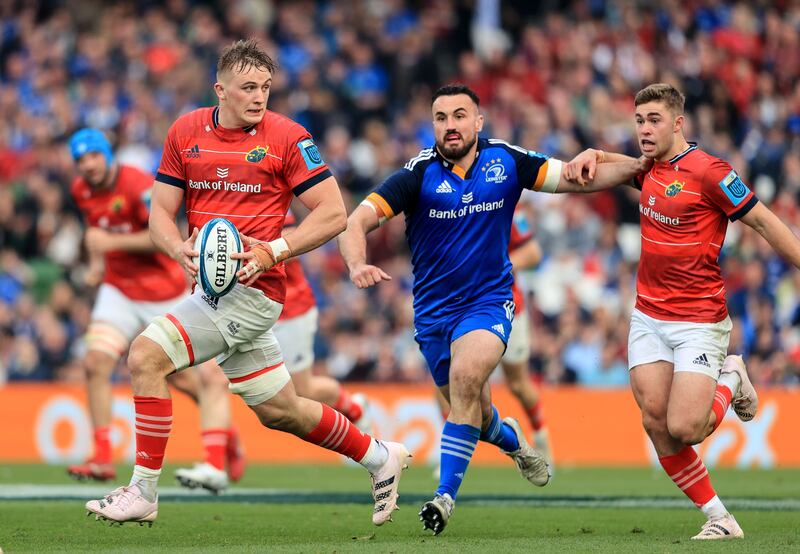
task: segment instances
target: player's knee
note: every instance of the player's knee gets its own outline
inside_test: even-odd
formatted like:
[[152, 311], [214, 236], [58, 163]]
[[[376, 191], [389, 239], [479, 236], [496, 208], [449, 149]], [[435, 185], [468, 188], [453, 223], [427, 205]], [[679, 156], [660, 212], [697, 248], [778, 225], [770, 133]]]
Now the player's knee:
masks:
[[262, 425], [269, 428], [288, 432], [292, 432], [298, 424], [296, 412], [286, 405], [282, 404], [279, 405], [267, 403], [260, 406], [256, 413]]
[[473, 400], [480, 397], [483, 384], [483, 380], [476, 374], [468, 372], [453, 372], [450, 376], [450, 391], [451, 395], [456, 394], [462, 398]]
[[84, 367], [89, 380], [110, 378], [115, 364], [116, 360], [101, 352], [90, 350], [86, 355], [84, 359]]
[[705, 438], [702, 426], [698, 425], [694, 422], [686, 419], [681, 419], [681, 420], [668, 422], [668, 429], [670, 436], [684, 444], [693, 445], [699, 443]]
[[646, 411], [642, 413], [642, 423], [645, 430], [650, 436], [662, 434], [666, 434], [669, 432], [667, 427], [666, 416], [662, 414]]
[[165, 374], [170, 370], [165, 362], [169, 361], [161, 354], [160, 347], [152, 341], [140, 335], [133, 342], [128, 357], [128, 364], [132, 377]]

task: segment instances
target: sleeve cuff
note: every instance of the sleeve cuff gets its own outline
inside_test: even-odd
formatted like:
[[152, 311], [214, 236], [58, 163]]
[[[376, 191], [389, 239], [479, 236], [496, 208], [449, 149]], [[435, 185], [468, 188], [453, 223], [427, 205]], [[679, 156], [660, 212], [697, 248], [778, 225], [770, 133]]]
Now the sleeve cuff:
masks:
[[186, 188], [185, 181], [176, 177], [159, 172], [158, 172], [156, 176], [156, 181], [169, 185], [184, 189]]
[[315, 175], [303, 182], [294, 187], [292, 190], [295, 196], [299, 196], [314, 186], [327, 178], [332, 176], [330, 169], [325, 169], [325, 170]]
[[749, 201], [744, 204], [741, 208], [734, 213], [729, 216], [729, 221], [735, 221], [743, 217], [758, 203], [758, 199], [754, 194]]

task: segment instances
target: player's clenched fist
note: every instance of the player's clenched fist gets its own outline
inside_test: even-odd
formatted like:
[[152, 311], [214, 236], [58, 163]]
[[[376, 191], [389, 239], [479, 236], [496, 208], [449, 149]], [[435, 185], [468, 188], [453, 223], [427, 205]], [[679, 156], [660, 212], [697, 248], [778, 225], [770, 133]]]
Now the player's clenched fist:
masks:
[[382, 281], [388, 281], [392, 279], [386, 272], [376, 266], [365, 264], [353, 268], [350, 272], [350, 279], [358, 288], [363, 289], [374, 285]]

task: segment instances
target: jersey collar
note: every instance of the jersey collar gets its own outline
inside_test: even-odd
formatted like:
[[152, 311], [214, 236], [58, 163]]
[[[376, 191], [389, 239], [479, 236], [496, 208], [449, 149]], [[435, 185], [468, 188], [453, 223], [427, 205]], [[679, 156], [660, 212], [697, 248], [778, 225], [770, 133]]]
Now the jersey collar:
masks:
[[689, 146], [683, 151], [672, 158], [667, 162], [668, 166], [674, 164], [687, 155], [698, 148], [697, 142], [688, 142]]
[[252, 125], [239, 129], [229, 129], [219, 126], [219, 108], [218, 106], [213, 109], [211, 116], [213, 128], [219, 134], [226, 137], [239, 138], [237, 135], [244, 133], [250, 133], [255, 129], [256, 125]]

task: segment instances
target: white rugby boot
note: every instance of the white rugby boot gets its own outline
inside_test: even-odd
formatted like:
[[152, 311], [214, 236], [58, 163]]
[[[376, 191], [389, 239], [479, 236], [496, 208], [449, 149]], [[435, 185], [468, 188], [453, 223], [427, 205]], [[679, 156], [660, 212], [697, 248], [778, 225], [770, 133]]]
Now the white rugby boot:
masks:
[[217, 495], [228, 487], [229, 481], [228, 474], [223, 470], [218, 469], [212, 465], [206, 462], [201, 463], [197, 463], [191, 468], [183, 468], [176, 470], [175, 475], [176, 479], [182, 486], [193, 489], [201, 487]]
[[454, 500], [446, 493], [442, 495], [437, 494], [432, 500], [425, 503], [422, 507], [419, 513], [420, 521], [423, 521], [423, 530], [431, 529], [435, 535], [440, 534], [445, 528], [454, 509]]
[[398, 488], [402, 472], [408, 466], [411, 455], [402, 443], [381, 441], [388, 451], [388, 457], [386, 463], [377, 471], [371, 474], [372, 490], [374, 501], [374, 509], [372, 519], [373, 523], [379, 526], [388, 521], [392, 521], [392, 513], [397, 507], [397, 501], [399, 497]]
[[354, 393], [351, 397], [351, 401], [360, 406], [362, 413], [361, 417], [357, 420], [352, 422], [362, 433], [374, 436], [373, 429], [373, 423], [370, 408], [370, 404], [366, 396], [362, 393]]
[[523, 477], [536, 486], [544, 486], [549, 482], [551, 475], [549, 464], [542, 453], [536, 450], [529, 445], [517, 420], [511, 417], [506, 417], [503, 421], [513, 429], [518, 439], [519, 444], [519, 448], [512, 452], [502, 451], [514, 461]]
[[731, 513], [726, 513], [723, 517], [709, 520], [703, 525], [700, 532], [696, 535], [692, 537], [692, 540], [725, 540], [745, 537], [743, 531]]
[[110, 521], [112, 526], [116, 523], [137, 522], [141, 525], [148, 523], [151, 527], [158, 514], [158, 501], [157, 494], [153, 501], [146, 500], [137, 484], [132, 485], [117, 488], [101, 499], [88, 501], [85, 506], [87, 510], [87, 516], [93, 514], [96, 520]]
[[746, 367], [742, 357], [738, 355], [731, 355], [726, 357], [722, 367], [721, 372], [726, 373], [737, 373], [742, 381], [739, 390], [733, 398], [731, 404], [734, 411], [741, 421], [749, 421], [753, 419], [757, 413], [758, 403], [758, 397], [754, 387], [749, 378]]

